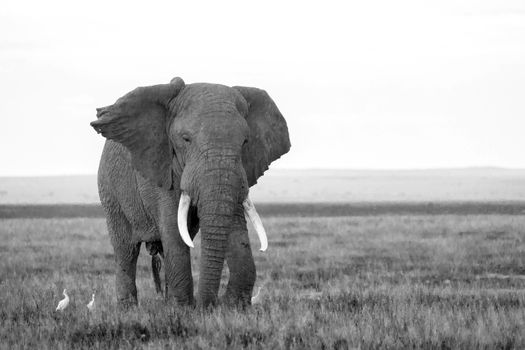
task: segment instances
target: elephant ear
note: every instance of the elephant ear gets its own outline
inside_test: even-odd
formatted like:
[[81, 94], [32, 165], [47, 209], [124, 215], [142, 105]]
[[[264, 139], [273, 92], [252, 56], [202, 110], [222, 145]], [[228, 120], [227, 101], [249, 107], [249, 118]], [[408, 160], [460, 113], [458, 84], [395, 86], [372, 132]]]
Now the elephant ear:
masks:
[[246, 118], [250, 131], [248, 142], [243, 151], [243, 165], [245, 169], [249, 186], [252, 186], [257, 183], [257, 179], [266, 171], [271, 163], [289, 151], [290, 147], [290, 143], [287, 125], [285, 120], [275, 104], [266, 91], [260, 89], [249, 87], [242, 87], [236, 86], [235, 89], [239, 91], [248, 103], [248, 112]]
[[171, 168], [173, 152], [167, 133], [169, 102], [186, 86], [181, 78], [174, 78], [171, 83], [145, 87], [140, 87], [120, 98], [115, 104], [102, 108], [97, 109], [97, 119], [90, 124], [95, 130], [106, 138], [124, 145], [129, 151], [131, 155], [132, 167], [145, 178], [150, 180], [163, 188], [170, 189], [172, 185], [172, 172]]

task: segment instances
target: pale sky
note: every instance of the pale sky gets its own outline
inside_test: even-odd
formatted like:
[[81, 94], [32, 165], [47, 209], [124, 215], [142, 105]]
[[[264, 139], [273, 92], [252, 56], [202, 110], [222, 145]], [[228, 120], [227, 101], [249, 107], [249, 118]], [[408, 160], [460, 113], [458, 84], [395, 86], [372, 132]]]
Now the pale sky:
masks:
[[95, 108], [110, 104], [135, 87], [169, 82], [174, 76], [181, 76], [186, 83], [205, 82], [259, 87], [268, 91], [287, 120], [292, 144], [291, 152], [272, 165], [277, 168], [423, 168], [476, 166], [525, 167], [525, 1], [343, 1], [339, 2], [237, 1], [133, 2], [95, 1], [2, 1], [0, 20], [0, 101], [0, 176], [21, 175], [92, 174], [96, 172], [104, 139], [88, 125], [95, 117]]

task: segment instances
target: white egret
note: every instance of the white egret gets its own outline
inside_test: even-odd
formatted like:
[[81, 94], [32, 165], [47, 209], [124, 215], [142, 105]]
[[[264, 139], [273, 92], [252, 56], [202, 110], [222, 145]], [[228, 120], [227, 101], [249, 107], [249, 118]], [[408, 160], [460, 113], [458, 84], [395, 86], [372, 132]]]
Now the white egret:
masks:
[[87, 305], [87, 309], [88, 307], [89, 311], [93, 311], [95, 307], [95, 293], [93, 293], [92, 296], [91, 300]]
[[66, 292], [66, 289], [63, 290], [64, 299], [63, 299], [59, 302], [55, 311], [61, 311], [65, 309], [69, 304], [69, 297]]
[[262, 288], [263, 287], [259, 287], [257, 292], [255, 296], [252, 296], [251, 300], [251, 304], [255, 304], [259, 302], [260, 302], [260, 300], [259, 295]]

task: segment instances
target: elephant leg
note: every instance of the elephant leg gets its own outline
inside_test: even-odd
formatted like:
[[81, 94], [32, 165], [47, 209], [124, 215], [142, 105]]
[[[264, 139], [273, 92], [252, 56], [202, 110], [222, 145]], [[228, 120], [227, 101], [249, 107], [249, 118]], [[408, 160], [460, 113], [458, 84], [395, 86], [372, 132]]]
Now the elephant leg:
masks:
[[116, 213], [114, 212], [107, 216], [107, 224], [111, 242], [114, 249], [116, 265], [116, 283], [117, 301], [120, 307], [128, 307], [137, 304], [137, 290], [135, 282], [136, 276], [136, 269], [137, 261], [140, 249], [140, 243], [135, 243], [131, 241], [132, 232], [131, 225], [121, 212]]
[[226, 259], [230, 275], [225, 296], [226, 303], [233, 305], [244, 307], [251, 304], [251, 300], [253, 288], [256, 278], [256, 270], [250, 245], [244, 212], [240, 206], [240, 210], [237, 210], [234, 220], [233, 230], [230, 234], [229, 239], [229, 246]]
[[165, 293], [166, 299], [174, 300], [181, 305], [190, 305], [194, 303], [193, 294], [193, 280], [191, 272], [191, 264], [189, 248], [185, 247], [180, 247], [183, 249], [174, 249], [168, 245], [164, 252], [165, 278]]
[[151, 261], [152, 273], [154, 281], [156, 291], [159, 295], [163, 293], [161, 285], [160, 271], [162, 266], [162, 259], [157, 255], [163, 256], [162, 243], [159, 241], [155, 241], [153, 242], [146, 242], [145, 246], [147, 250], [151, 256]]
[[163, 251], [163, 258], [165, 277], [165, 296], [167, 300], [174, 300], [181, 305], [190, 305], [194, 304], [193, 289], [193, 280], [191, 268], [191, 260], [189, 247], [183, 241], [179, 233], [177, 223], [177, 207], [173, 204], [177, 202], [172, 198], [169, 197], [164, 199], [161, 211], [161, 221], [160, 228]]

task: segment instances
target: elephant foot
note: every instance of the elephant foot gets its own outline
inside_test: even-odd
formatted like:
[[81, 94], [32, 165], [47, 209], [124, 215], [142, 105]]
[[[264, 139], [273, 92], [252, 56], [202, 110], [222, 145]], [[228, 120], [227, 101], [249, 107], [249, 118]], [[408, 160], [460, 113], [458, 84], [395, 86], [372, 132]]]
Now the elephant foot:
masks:
[[121, 299], [117, 300], [117, 305], [119, 309], [123, 310], [127, 310], [131, 308], [136, 307], [138, 304], [137, 298], [131, 297], [123, 299]]
[[207, 310], [211, 310], [212, 309], [219, 304], [219, 300], [220, 301], [218, 297], [213, 295], [208, 295], [202, 296], [204, 295], [199, 295], [197, 299], [196, 304], [199, 309]]
[[251, 306], [251, 293], [248, 292], [244, 293], [236, 293], [229, 291], [227, 291], [223, 297], [222, 299], [222, 303], [230, 307], [240, 308], [241, 309], [245, 309], [250, 306]]
[[165, 301], [169, 304], [175, 304], [179, 306], [184, 307], [188, 306], [191, 307], [195, 306], [195, 300], [193, 297], [193, 295], [188, 293], [178, 294], [171, 293], [171, 291], [166, 284], [165, 289], [166, 289], [165, 294]]
[[195, 307], [196, 305], [195, 301], [193, 298], [189, 299], [170, 298], [167, 298], [168, 302], [173, 303], [181, 307]]

